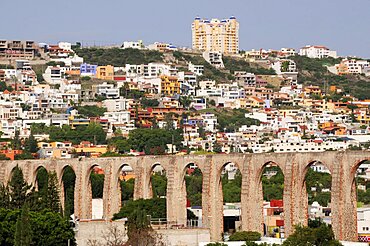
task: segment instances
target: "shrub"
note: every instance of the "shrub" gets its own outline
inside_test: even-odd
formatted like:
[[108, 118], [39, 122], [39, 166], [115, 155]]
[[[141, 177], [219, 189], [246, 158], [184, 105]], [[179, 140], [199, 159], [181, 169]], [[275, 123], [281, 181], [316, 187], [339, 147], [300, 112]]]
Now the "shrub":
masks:
[[261, 237], [261, 234], [257, 232], [251, 231], [239, 231], [241, 232], [236, 232], [230, 236], [229, 240], [232, 241], [259, 241]]
[[205, 246], [226, 246], [228, 245], [223, 243], [217, 242], [213, 243], [209, 243]]

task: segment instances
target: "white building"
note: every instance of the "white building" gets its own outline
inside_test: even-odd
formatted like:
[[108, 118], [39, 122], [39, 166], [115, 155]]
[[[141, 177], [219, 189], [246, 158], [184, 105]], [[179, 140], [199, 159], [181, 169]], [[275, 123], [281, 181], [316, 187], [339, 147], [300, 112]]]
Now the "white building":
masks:
[[67, 42], [59, 42], [58, 44], [59, 48], [60, 48], [67, 51], [72, 51], [72, 44]]
[[346, 67], [348, 73], [353, 74], [358, 74], [365, 73], [365, 69], [370, 67], [370, 65], [369, 61], [365, 60], [353, 59], [349, 59], [345, 58], [347, 59], [343, 59], [341, 63], [342, 64]]
[[44, 80], [49, 84], [55, 85], [57, 84], [61, 84], [64, 78], [64, 74], [61, 70], [60, 66], [55, 67], [53, 66], [48, 66], [45, 71], [43, 75]]
[[358, 233], [359, 241], [362, 242], [370, 242], [370, 207], [366, 207], [362, 208], [357, 208], [357, 221]]
[[130, 120], [130, 111], [121, 111], [117, 112], [105, 112], [103, 118], [107, 119], [110, 123], [115, 124], [124, 124], [131, 123]]
[[203, 52], [203, 58], [210, 64], [216, 68], [224, 68], [224, 64], [222, 58], [222, 54], [221, 52], [213, 51], [212, 52], [206, 51], [207, 52]]
[[218, 129], [216, 128], [218, 123], [217, 118], [214, 114], [201, 114], [201, 116], [203, 119], [203, 123], [206, 131], [214, 132]]
[[134, 42], [136, 41], [125, 41], [121, 47], [123, 49], [131, 48], [134, 49], [143, 49], [144, 46], [142, 40], [137, 40], [139, 41]]
[[306, 56], [310, 58], [326, 58], [328, 57], [337, 58], [337, 52], [335, 51], [333, 51], [324, 46], [310, 45], [308, 45], [300, 49], [299, 54], [301, 56]]
[[188, 67], [189, 71], [190, 71], [197, 75], [198, 76], [202, 76], [204, 72], [204, 66], [202, 65], [195, 65], [190, 62], [189, 61]]
[[296, 54], [296, 52], [294, 48], [281, 48], [280, 51], [279, 56], [282, 57], [286, 57], [295, 56]]
[[114, 86], [116, 85], [112, 84], [109, 84], [105, 82], [103, 84], [95, 85], [93, 85], [93, 90], [95, 90], [96, 94], [100, 96], [103, 96], [109, 99], [119, 98], [120, 94], [119, 89]]
[[118, 98], [120, 99], [108, 99], [103, 101], [103, 106], [108, 109], [106, 110], [109, 112], [116, 112], [128, 110], [130, 107], [130, 102], [132, 102], [132, 99], [126, 99], [122, 97]]
[[297, 74], [297, 69], [296, 64], [293, 60], [287, 59], [282, 59], [276, 62], [273, 62], [271, 66], [276, 72], [279, 75], [286, 73], [293, 73]]
[[155, 78], [161, 75], [173, 76], [177, 76], [177, 69], [175, 65], [162, 63], [148, 63], [150, 64], [145, 64], [137, 65], [127, 64], [125, 65], [125, 69], [127, 76], [127, 77], [131, 77], [139, 75], [140, 76], [144, 76], [144, 78]]

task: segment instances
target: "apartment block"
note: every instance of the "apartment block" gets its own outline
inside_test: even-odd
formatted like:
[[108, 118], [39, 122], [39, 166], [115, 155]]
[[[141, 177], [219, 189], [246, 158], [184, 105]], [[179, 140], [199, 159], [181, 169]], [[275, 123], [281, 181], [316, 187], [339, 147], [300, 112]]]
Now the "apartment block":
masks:
[[0, 40], [0, 59], [33, 59], [38, 51], [37, 46], [34, 41], [28, 40], [24, 41], [18, 40]]
[[192, 47], [197, 50], [204, 51], [214, 51], [223, 53], [228, 54], [237, 54], [239, 51], [239, 24], [234, 16], [232, 16], [228, 19], [222, 19], [224, 20], [214, 19], [210, 20], [206, 19], [201, 20], [198, 16], [192, 24]]
[[180, 82], [179, 82], [177, 77], [173, 76], [161, 76], [161, 90], [162, 94], [170, 96], [174, 96], [176, 94], [180, 94]]
[[350, 74], [358, 74], [365, 73], [366, 69], [368, 69], [370, 66], [370, 65], [369, 61], [365, 60], [355, 59], [349, 59], [345, 58], [347, 59], [343, 59], [340, 64], [336, 64], [335, 66], [337, 70], [337, 74], [341, 75]]

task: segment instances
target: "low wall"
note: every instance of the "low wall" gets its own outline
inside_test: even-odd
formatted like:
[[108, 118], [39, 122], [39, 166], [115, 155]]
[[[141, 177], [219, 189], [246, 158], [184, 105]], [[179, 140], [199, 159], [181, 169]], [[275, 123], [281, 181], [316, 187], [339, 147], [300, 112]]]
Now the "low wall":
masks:
[[127, 235], [125, 227], [125, 221], [117, 221], [95, 220], [85, 220], [83, 221], [79, 221], [76, 229], [77, 229], [75, 237], [78, 246], [89, 246], [89, 241], [98, 243], [104, 245], [105, 240], [104, 237], [111, 233], [109, 229], [116, 226], [120, 236], [127, 242]]
[[[105, 237], [111, 233], [108, 229], [115, 227], [119, 230], [119, 234], [126, 242], [127, 238], [127, 233], [125, 227], [125, 221], [116, 221], [94, 220], [83, 220], [78, 223], [76, 234], [75, 238], [78, 246], [86, 246], [95, 245], [98, 243], [101, 245], [105, 245]], [[210, 233], [209, 229], [198, 228], [196, 229], [169, 229], [155, 230], [161, 235], [163, 243], [164, 242], [166, 246], [199, 246], [199, 243], [204, 242], [210, 242]], [[94, 244], [88, 242], [96, 242]]]
[[[262, 237], [261, 241], [256, 241], [257, 244], [261, 244], [267, 242], [265, 243], [272, 244], [274, 243], [280, 245], [284, 240], [273, 238]], [[370, 245], [368, 243], [358, 242], [352, 242], [342, 241], [340, 242], [344, 245], [342, 246], [366, 246]], [[234, 242], [222, 242], [225, 244], [229, 246], [240, 246], [244, 245], [245, 242], [241, 242], [238, 241]], [[204, 246], [208, 244], [210, 242], [203, 242], [199, 243], [199, 246]]]
[[199, 246], [201, 242], [209, 242], [210, 240], [210, 233], [209, 229], [202, 229], [199, 228], [195, 229], [181, 229], [161, 230], [157, 230], [158, 233], [162, 235], [162, 240], [165, 244], [167, 246]]

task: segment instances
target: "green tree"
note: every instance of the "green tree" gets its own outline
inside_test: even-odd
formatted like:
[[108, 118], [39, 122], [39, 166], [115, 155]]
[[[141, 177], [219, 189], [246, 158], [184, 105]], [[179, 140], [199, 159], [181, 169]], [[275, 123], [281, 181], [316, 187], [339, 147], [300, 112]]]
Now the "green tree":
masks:
[[202, 206], [202, 194], [203, 176], [199, 168], [197, 168], [192, 174], [188, 175], [185, 176], [185, 182], [186, 186], [187, 198], [190, 202], [191, 206]]
[[9, 192], [8, 187], [3, 185], [4, 184], [0, 184], [0, 208], [9, 208], [10, 204], [10, 196]]
[[181, 96], [179, 99], [180, 104], [186, 109], [189, 109], [189, 107], [192, 101], [190, 97], [188, 96]]
[[323, 246], [338, 246], [343, 245], [339, 241], [335, 240], [334, 235], [332, 228], [326, 225], [327, 224], [323, 224], [317, 228], [313, 228], [298, 226], [295, 228], [295, 232], [292, 234], [284, 241], [283, 246], [304, 246], [308, 245]]
[[174, 124], [174, 115], [170, 113], [169, 113], [165, 115], [164, 120], [166, 124], [165, 127], [165, 129], [169, 131], [173, 131], [175, 129]]
[[32, 242], [32, 236], [31, 238], [32, 233], [31, 228], [29, 214], [29, 209], [27, 203], [23, 205], [21, 216], [18, 217], [16, 224], [16, 228], [14, 237], [14, 245], [17, 246], [30, 246]]
[[149, 219], [148, 215], [145, 210], [135, 209], [130, 214], [128, 218], [128, 229], [127, 234], [129, 238], [127, 245], [138, 246], [157, 245], [162, 246], [166, 245], [162, 241], [160, 236], [151, 228]]
[[56, 213], [60, 212], [61, 210], [60, 197], [58, 185], [58, 180], [57, 175], [55, 171], [54, 171], [48, 174], [47, 198], [47, 208], [52, 211]]
[[140, 101], [141, 104], [143, 108], [153, 107], [157, 107], [159, 105], [159, 101], [156, 99], [150, 99], [143, 97]]
[[234, 109], [232, 110], [224, 110], [216, 111], [216, 115], [218, 120], [218, 129], [221, 131], [232, 132], [238, 130], [242, 125], [246, 125], [249, 126], [254, 124], [255, 125], [259, 125], [261, 121], [249, 118], [246, 118], [245, 115], [248, 111], [244, 109]]
[[222, 145], [217, 142], [214, 142], [213, 147], [213, 152], [217, 153], [221, 153], [222, 151]]
[[109, 146], [114, 148], [116, 152], [121, 153], [126, 153], [130, 151], [131, 147], [129, 143], [128, 139], [125, 138], [121, 136], [117, 136], [119, 137], [111, 137], [113, 138], [109, 139], [108, 144]]
[[20, 150], [21, 148], [21, 141], [19, 135], [19, 130], [15, 130], [15, 135], [11, 142], [12, 149], [15, 150]]
[[146, 154], [164, 154], [167, 147], [166, 144], [170, 144], [173, 142], [178, 150], [182, 148], [183, 135], [182, 134], [182, 129], [171, 130], [159, 129], [148, 129], [140, 128], [142, 129], [137, 129], [130, 131], [129, 136], [128, 142], [131, 148], [137, 151], [145, 151]]
[[167, 186], [167, 178], [165, 174], [162, 174], [158, 172], [156, 173], [155, 173], [151, 176], [151, 180], [153, 193], [153, 197], [162, 197], [166, 196]]
[[[309, 204], [311, 204], [315, 201], [316, 201], [321, 205], [326, 207], [331, 200], [331, 196], [330, 192], [324, 192], [321, 190], [326, 189], [331, 189], [331, 182], [332, 178], [330, 174], [329, 173], [315, 172], [313, 169], [309, 168], [305, 176], [306, 186], [308, 196], [308, 200]], [[311, 189], [314, 188], [316, 189]]]
[[12, 87], [7, 85], [4, 81], [0, 81], [0, 92], [4, 92], [6, 90], [11, 91], [9, 92], [13, 91], [13, 88]]
[[263, 172], [264, 174], [268, 172], [276, 172], [276, 174], [270, 177], [263, 175], [261, 179], [262, 179], [262, 183], [264, 199], [265, 201], [269, 201], [275, 199], [275, 200], [279, 200], [283, 199], [284, 183], [284, 176], [282, 171], [279, 167], [275, 166], [270, 166], [272, 167], [265, 167]]
[[32, 133], [32, 131], [28, 139], [27, 138], [24, 145], [25, 147], [25, 151], [29, 152], [30, 153], [35, 153], [39, 150], [38, 149], [37, 141]]
[[91, 117], [96, 117], [103, 116], [107, 109], [103, 107], [99, 107], [95, 105], [88, 105], [84, 106], [78, 106], [77, 109], [80, 115], [81, 115], [84, 117], [90, 118]]
[[42, 206], [39, 207], [46, 208], [47, 208], [46, 201], [47, 203], [47, 199], [48, 183], [49, 175], [46, 169], [45, 168], [41, 168], [37, 171], [36, 180], [37, 184], [36, 182], [38, 192], [38, 196], [41, 200]]
[[122, 66], [122, 64], [147, 64], [151, 62], [163, 62], [163, 54], [158, 51], [145, 50], [131, 49], [109, 48], [111, 49], [93, 48], [83, 48], [81, 49], [76, 49], [75, 51], [78, 56], [83, 57], [85, 61], [91, 64], [108, 65], [118, 66]]
[[229, 203], [240, 202], [241, 196], [241, 182], [242, 178], [241, 174], [239, 170], [237, 170], [234, 179], [228, 179], [228, 173], [224, 174], [221, 181], [222, 181], [222, 186], [224, 202]]
[[70, 215], [74, 213], [74, 190], [75, 186], [76, 176], [72, 168], [68, 166], [64, 171], [62, 178], [64, 191], [65, 200], [64, 201], [65, 206], [64, 207], [64, 214], [68, 219]]
[[27, 199], [28, 199], [29, 195], [28, 193], [30, 192], [32, 186], [27, 184], [23, 177], [23, 173], [21, 169], [17, 166], [13, 169], [13, 173], [11, 179], [9, 183], [9, 189], [10, 201], [11, 208], [15, 209], [19, 209], [22, 208]]
[[34, 157], [31, 153], [24, 151], [24, 152], [20, 154], [16, 154], [15, 156], [15, 160], [21, 160], [34, 159]]
[[133, 200], [134, 188], [135, 179], [132, 178], [128, 180], [127, 181], [123, 180], [120, 182], [121, 190], [121, 201], [124, 202], [131, 200]]
[[113, 219], [115, 220], [129, 217], [131, 213], [137, 209], [137, 210], [146, 211], [147, 215], [151, 217], [151, 218], [160, 219], [166, 218], [166, 199], [164, 198], [154, 198], [150, 199], [146, 199], [130, 200], [125, 203], [117, 214], [114, 214]]
[[259, 232], [251, 231], [240, 231], [232, 234], [229, 238], [230, 241], [258, 241], [261, 239], [261, 235]]
[[92, 192], [92, 198], [103, 198], [104, 182], [104, 174], [97, 174], [93, 172], [91, 172], [90, 177]]

